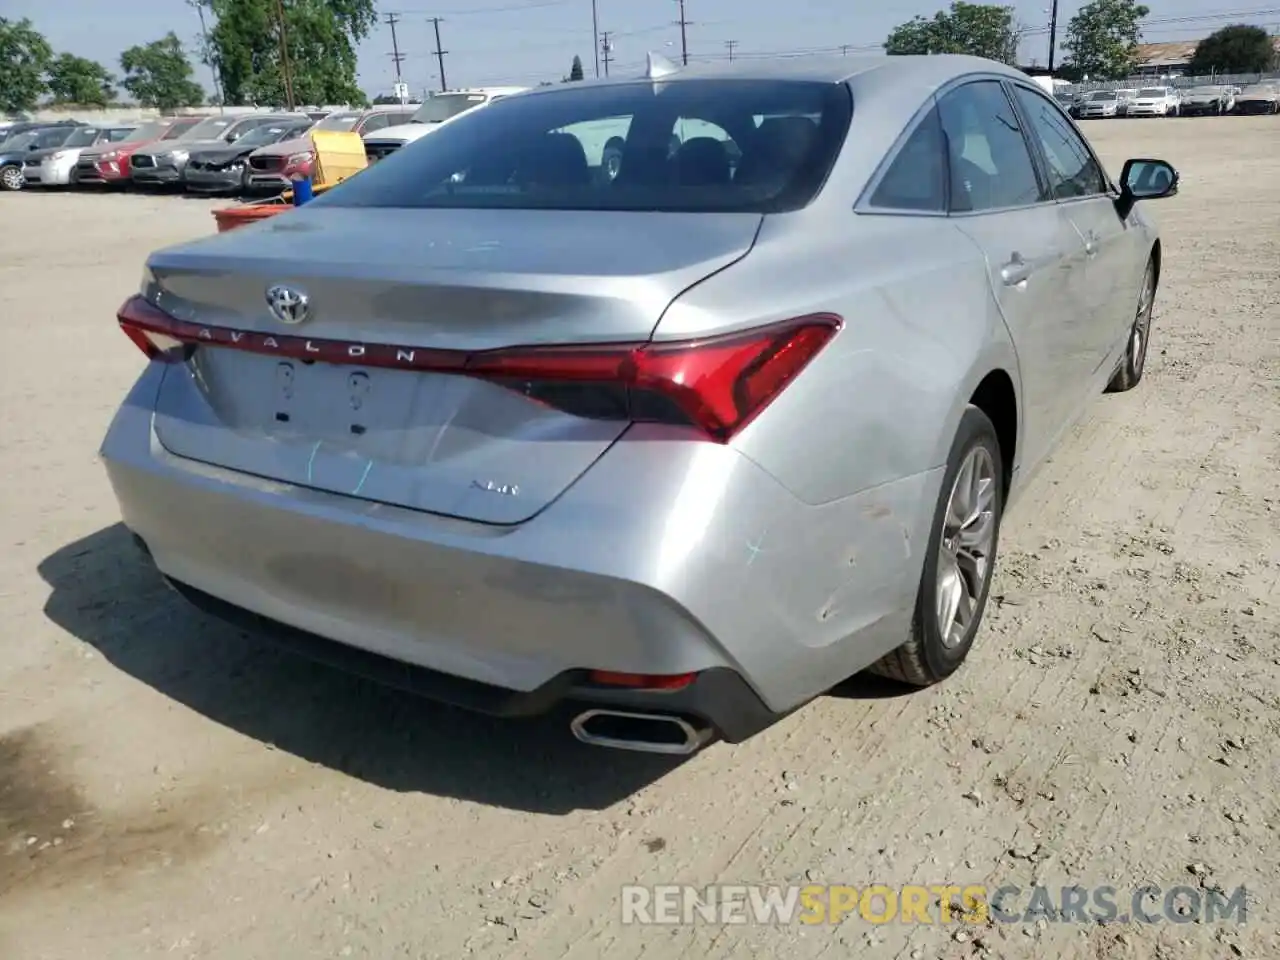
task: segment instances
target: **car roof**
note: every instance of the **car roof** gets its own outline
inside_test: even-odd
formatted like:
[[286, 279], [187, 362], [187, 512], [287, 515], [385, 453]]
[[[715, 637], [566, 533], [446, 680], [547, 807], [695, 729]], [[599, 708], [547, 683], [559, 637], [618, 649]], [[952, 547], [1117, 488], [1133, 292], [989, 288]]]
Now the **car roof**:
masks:
[[[1028, 80], [1023, 72], [991, 60], [965, 55], [893, 56], [877, 54], [865, 55], [800, 57], [696, 63], [685, 66], [673, 65], [673, 71], [659, 78], [663, 83], [710, 79], [781, 80], [839, 83], [875, 73], [877, 81], [936, 87], [969, 73], [995, 73]], [[630, 75], [583, 82], [592, 85], [618, 85], [647, 80], [642, 70]], [[550, 93], [564, 88], [560, 85], [529, 89], [530, 94]]]

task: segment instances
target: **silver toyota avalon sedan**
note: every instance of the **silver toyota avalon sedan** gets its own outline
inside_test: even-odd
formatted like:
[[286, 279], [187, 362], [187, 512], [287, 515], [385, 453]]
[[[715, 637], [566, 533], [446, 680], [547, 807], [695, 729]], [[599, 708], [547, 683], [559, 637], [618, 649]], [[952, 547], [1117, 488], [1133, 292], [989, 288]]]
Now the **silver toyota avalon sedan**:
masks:
[[[568, 84], [512, 96], [445, 126], [294, 212], [154, 254], [118, 322], [150, 361], [113, 421], [101, 451], [126, 524], [172, 586], [199, 606], [323, 660], [478, 711], [521, 716], [573, 701], [572, 732], [587, 743], [687, 754], [716, 736], [737, 743], [864, 668], [922, 686], [951, 675], [971, 650], [988, 594], [1003, 512], [1097, 392], [1131, 389], [1142, 377], [1163, 247], [1139, 201], [1174, 194], [1178, 174], [1162, 160], [1131, 160], [1114, 183], [1065, 111], [1023, 74], [982, 59], [930, 55], [676, 67], [654, 57], [642, 78]], [[621, 164], [603, 164], [604, 146], [622, 141]]]

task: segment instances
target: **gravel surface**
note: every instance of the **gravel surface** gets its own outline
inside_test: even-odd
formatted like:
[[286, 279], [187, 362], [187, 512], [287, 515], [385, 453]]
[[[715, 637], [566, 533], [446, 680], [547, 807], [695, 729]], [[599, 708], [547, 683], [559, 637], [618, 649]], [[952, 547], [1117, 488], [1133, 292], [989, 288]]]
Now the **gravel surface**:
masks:
[[[286, 656], [185, 607], [132, 550], [95, 451], [109, 419], [143, 362], [112, 321], [150, 249], [213, 231], [210, 201], [28, 191], [0, 199], [0, 623], [0, 958], [130, 960], [154, 954], [187, 958], [593, 958], [1034, 957], [1280, 957], [1275, 908], [1280, 742], [1280, 484], [1276, 484], [1280, 397], [1280, 117], [1094, 122], [1086, 127], [1115, 173], [1126, 156], [1165, 156], [1184, 172], [1182, 193], [1151, 208], [1165, 229], [1166, 261], [1145, 382], [1130, 394], [1099, 397], [1007, 521], [987, 622], [966, 668], [939, 688], [912, 694], [860, 677], [742, 746], [716, 745], [684, 764], [584, 747], [571, 740], [564, 715], [511, 724], [455, 713]], [[622, 926], [620, 887], [659, 883], [1110, 884], [1123, 892], [1143, 884], [1250, 890], [1248, 923], [879, 925], [854, 915], [836, 926]]]

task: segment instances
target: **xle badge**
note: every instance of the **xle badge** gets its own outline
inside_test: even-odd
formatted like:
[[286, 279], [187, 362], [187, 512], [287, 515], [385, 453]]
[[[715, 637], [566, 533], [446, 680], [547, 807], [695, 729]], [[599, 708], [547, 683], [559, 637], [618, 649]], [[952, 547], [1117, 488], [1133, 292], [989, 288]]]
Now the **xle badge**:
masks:
[[499, 484], [492, 481], [488, 481], [482, 482], [478, 480], [474, 480], [470, 483], [473, 488], [488, 492], [509, 496], [517, 496], [519, 492], [519, 485], [511, 484]]

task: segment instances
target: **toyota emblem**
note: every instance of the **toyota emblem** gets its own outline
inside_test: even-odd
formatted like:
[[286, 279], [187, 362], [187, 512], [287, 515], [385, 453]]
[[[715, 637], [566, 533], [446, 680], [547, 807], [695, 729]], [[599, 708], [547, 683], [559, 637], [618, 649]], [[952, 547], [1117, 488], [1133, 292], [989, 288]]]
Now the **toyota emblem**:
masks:
[[274, 317], [282, 323], [293, 325], [300, 324], [308, 318], [310, 312], [309, 297], [303, 290], [279, 283], [268, 288], [266, 292], [266, 301]]

